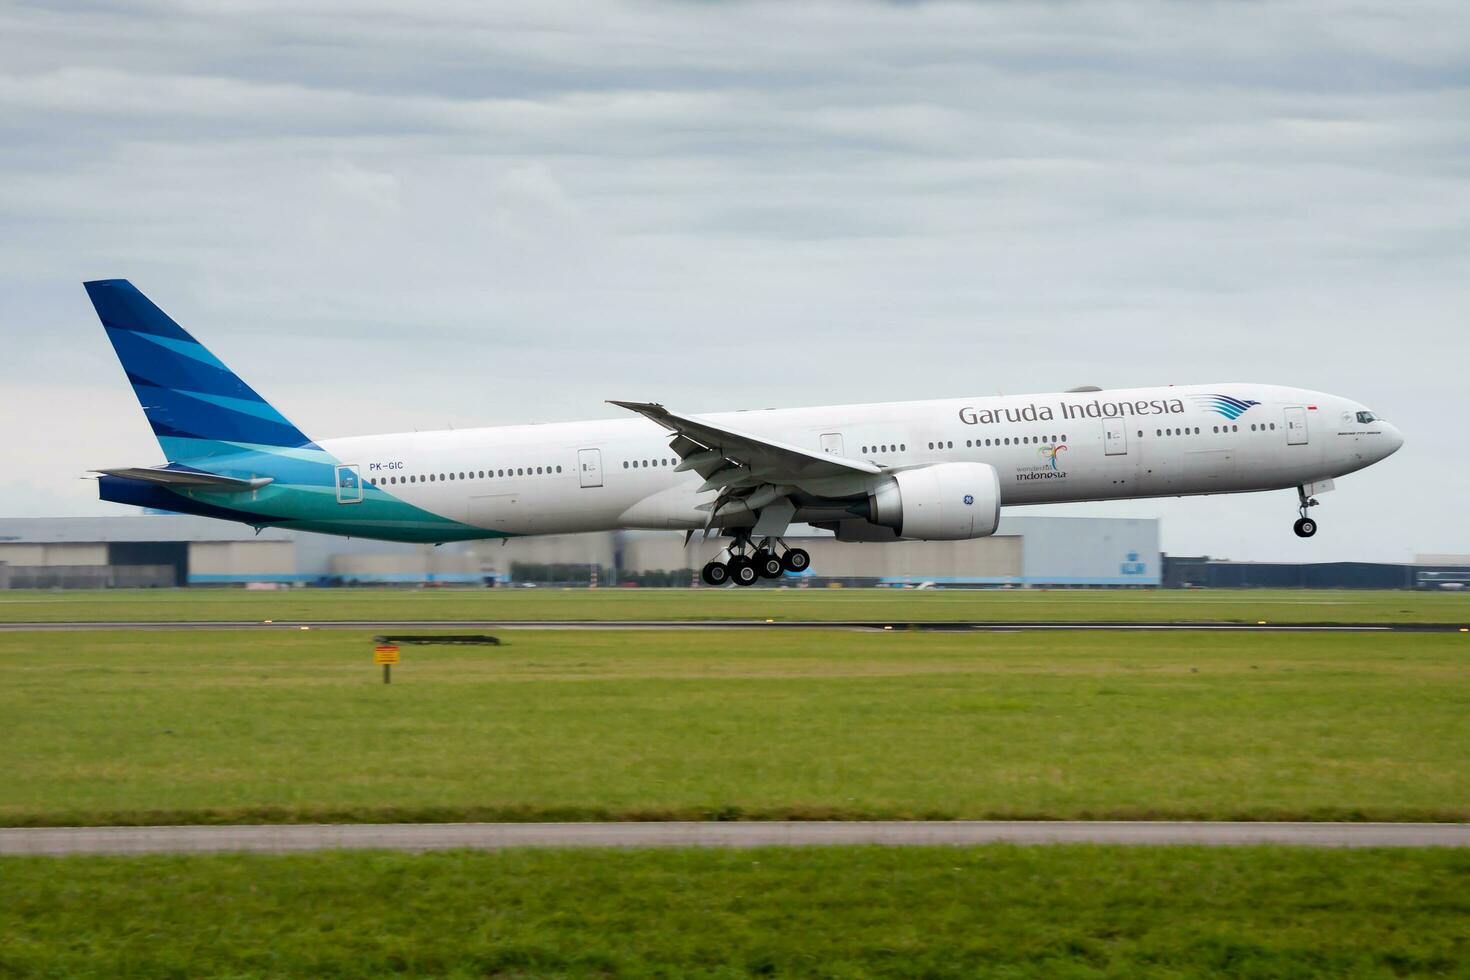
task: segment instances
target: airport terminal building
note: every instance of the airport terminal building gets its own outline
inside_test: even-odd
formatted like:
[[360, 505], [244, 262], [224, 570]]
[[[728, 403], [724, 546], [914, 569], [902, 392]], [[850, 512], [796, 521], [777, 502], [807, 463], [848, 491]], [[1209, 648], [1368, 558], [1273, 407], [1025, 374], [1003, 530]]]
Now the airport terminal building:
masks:
[[[399, 544], [272, 529], [259, 532], [237, 524], [178, 514], [109, 517], [0, 519], [0, 588], [106, 588], [110, 587], [408, 585], [598, 584], [693, 585], [700, 566], [722, 548], [720, 541], [695, 538], [686, 548], [682, 532], [617, 532], [465, 542], [439, 546]], [[812, 571], [788, 583], [800, 584], [1113, 587], [1159, 586], [1163, 572], [1157, 520], [1029, 516], [1003, 518], [996, 536], [960, 542], [839, 543], [821, 531], [787, 536], [812, 554]]]

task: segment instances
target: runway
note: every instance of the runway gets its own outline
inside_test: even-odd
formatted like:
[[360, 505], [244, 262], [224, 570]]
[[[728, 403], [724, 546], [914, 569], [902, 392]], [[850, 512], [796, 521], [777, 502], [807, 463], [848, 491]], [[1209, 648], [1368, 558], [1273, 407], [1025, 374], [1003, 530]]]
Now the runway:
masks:
[[1028, 845], [1075, 843], [1126, 845], [1197, 845], [1220, 846], [1277, 845], [1320, 847], [1470, 847], [1470, 824], [1058, 821], [858, 821], [852, 822], [685, 822], [384, 824], [23, 828], [0, 828], [0, 856], [37, 855], [258, 852], [283, 853], [341, 849], [383, 849], [414, 852], [462, 848], [485, 850], [520, 848], [641, 848], [871, 845], [886, 846], [956, 846], [1001, 843]]
[[279, 620], [191, 621], [177, 620], [70, 622], [0, 622], [0, 632], [73, 632], [134, 630], [157, 631], [219, 630], [354, 630], [393, 631], [407, 629], [605, 630], [771, 630], [775, 631], [830, 630], [951, 632], [1125, 631], [1129, 632], [1418, 633], [1470, 632], [1470, 627], [1455, 624], [1322, 622], [1308, 623], [1068, 621], [893, 621], [871, 620], [783, 621], [752, 619], [629, 620]]

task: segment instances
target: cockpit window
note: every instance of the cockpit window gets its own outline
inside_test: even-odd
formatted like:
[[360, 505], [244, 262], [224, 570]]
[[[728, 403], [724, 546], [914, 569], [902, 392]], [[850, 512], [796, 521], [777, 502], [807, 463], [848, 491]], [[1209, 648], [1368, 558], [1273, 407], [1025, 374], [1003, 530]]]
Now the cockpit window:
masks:
[[1371, 423], [1377, 420], [1377, 417], [1370, 411], [1360, 411], [1356, 413], [1357, 422], [1362, 423]]

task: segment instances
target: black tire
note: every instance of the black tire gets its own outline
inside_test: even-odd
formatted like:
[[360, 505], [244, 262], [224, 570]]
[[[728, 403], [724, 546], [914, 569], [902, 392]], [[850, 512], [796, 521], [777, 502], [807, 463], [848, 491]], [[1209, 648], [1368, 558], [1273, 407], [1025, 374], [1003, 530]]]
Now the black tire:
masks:
[[747, 556], [736, 556], [727, 563], [728, 577], [738, 585], [744, 587], [754, 585], [759, 580], [759, 573], [755, 563]]
[[810, 567], [810, 556], [808, 552], [799, 548], [787, 550], [781, 558], [781, 565], [786, 572], [795, 573], [805, 572]]
[[775, 553], [768, 550], [762, 550], [756, 553], [754, 560], [758, 573], [762, 578], [771, 579], [779, 578], [783, 574], [784, 568], [782, 561]]
[[714, 587], [725, 585], [729, 580], [730, 576], [726, 564], [716, 561], [712, 561], [703, 566], [701, 573], [701, 579], [706, 585]]
[[1309, 538], [1315, 535], [1317, 528], [1316, 521], [1310, 518], [1304, 517], [1297, 520], [1293, 526], [1294, 531], [1297, 536], [1303, 538]]

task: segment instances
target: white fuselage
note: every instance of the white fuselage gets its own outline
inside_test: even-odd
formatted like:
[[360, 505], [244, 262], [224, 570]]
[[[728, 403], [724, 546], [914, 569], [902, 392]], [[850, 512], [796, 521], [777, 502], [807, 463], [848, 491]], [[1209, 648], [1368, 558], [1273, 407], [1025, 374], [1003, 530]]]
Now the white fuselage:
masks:
[[[1002, 504], [1009, 505], [1271, 490], [1309, 485], [1356, 471], [1390, 455], [1403, 443], [1398, 431], [1349, 399], [1313, 391], [1279, 386], [1234, 383], [733, 412], [702, 416], [712, 422], [776, 442], [863, 460], [892, 471], [960, 460], [990, 464], [999, 472]], [[319, 441], [323, 449], [408, 503], [469, 526], [516, 534], [546, 534], [629, 528], [697, 528], [705, 526], [715, 490], [701, 492], [702, 476], [674, 470], [680, 458], [669, 448], [670, 432], [643, 418], [620, 419], [343, 438]]]

